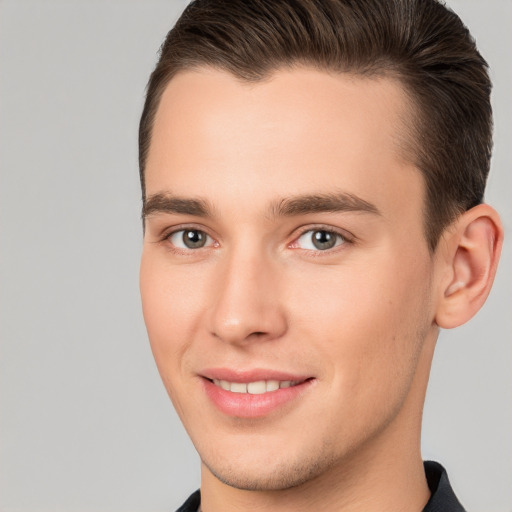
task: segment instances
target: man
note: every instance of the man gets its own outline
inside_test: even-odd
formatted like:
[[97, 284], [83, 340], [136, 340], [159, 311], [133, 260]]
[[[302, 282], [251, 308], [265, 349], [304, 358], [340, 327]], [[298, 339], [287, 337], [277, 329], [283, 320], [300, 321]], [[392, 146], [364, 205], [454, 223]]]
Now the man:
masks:
[[492, 124], [487, 67], [459, 17], [434, 0], [201, 0], [191, 3], [163, 44], [160, 59], [151, 77], [140, 127], [140, 162], [145, 233], [141, 270], [141, 289], [145, 321], [156, 363], [171, 399], [202, 460], [201, 491], [193, 494], [180, 510], [229, 511], [462, 511], [442, 467], [435, 463], [423, 464], [420, 452], [421, 416], [430, 367], [439, 328], [453, 328], [469, 320], [484, 303], [493, 281], [503, 237], [498, 214], [482, 201], [489, 166]]

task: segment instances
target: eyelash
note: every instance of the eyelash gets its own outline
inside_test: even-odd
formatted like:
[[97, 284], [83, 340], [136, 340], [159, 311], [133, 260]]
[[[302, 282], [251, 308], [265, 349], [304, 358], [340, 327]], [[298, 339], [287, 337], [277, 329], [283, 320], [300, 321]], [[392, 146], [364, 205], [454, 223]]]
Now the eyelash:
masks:
[[196, 232], [204, 234], [209, 239], [214, 242], [213, 246], [218, 246], [218, 242], [205, 230], [199, 227], [188, 225], [184, 226], [176, 226], [162, 234], [160, 242], [165, 244], [168, 249], [175, 253], [182, 255], [189, 255], [199, 249], [208, 248], [210, 247], [210, 245], [197, 248], [198, 249], [189, 248], [182, 248], [178, 247], [171, 242], [171, 237], [180, 233], [191, 232]]
[[[333, 253], [335, 250], [340, 250], [345, 244], [355, 244], [355, 237], [344, 232], [339, 231], [329, 226], [317, 225], [319, 226], [309, 226], [301, 231], [295, 236], [293, 241], [286, 246], [288, 247], [309, 252], [316, 257]], [[170, 250], [179, 254], [188, 255], [200, 249], [206, 249], [212, 246], [212, 244], [196, 248], [188, 248], [186, 249], [178, 247], [170, 241], [171, 237], [183, 232], [198, 232], [203, 234], [214, 242], [213, 247], [218, 247], [218, 242], [206, 231], [198, 227], [187, 225], [189, 226], [179, 226], [175, 227], [170, 231], [165, 232], [161, 237], [160, 242], [165, 243]], [[300, 238], [309, 233], [313, 234], [316, 232], [323, 232], [337, 237], [336, 246], [324, 250], [304, 249], [300, 247], [294, 247]], [[341, 239], [341, 243], [337, 242]]]
[[[318, 249], [317, 250], [311, 249], [304, 249], [300, 247], [292, 247], [300, 250], [307, 251], [316, 257], [325, 256], [342, 249], [346, 244], [351, 244], [355, 243], [355, 237], [349, 236], [346, 232], [337, 230], [330, 226], [316, 225], [318, 226], [309, 226], [301, 231], [294, 239], [294, 241], [288, 246], [291, 247], [296, 244], [300, 238], [309, 233], [312, 235], [316, 232], [322, 232], [337, 237], [336, 245], [330, 248], [324, 250]], [[341, 239], [341, 243], [337, 242]]]

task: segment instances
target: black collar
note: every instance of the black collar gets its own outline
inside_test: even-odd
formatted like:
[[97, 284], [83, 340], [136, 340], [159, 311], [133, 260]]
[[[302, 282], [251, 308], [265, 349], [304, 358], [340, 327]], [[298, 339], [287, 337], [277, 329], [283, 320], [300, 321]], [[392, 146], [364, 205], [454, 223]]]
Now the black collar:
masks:
[[431, 496], [427, 504], [422, 512], [465, 512], [465, 510], [456, 497], [452, 489], [445, 469], [439, 463], [432, 461], [425, 461], [424, 465], [427, 482], [431, 492]]

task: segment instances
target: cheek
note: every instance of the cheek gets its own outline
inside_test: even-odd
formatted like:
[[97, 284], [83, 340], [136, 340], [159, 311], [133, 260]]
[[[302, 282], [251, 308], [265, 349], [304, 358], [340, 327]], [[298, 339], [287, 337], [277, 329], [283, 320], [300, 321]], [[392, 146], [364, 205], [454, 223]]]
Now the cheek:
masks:
[[140, 271], [140, 285], [143, 313], [151, 348], [159, 374], [179, 416], [184, 420], [193, 404], [185, 386], [189, 379], [191, 371], [187, 362], [186, 354], [199, 326], [202, 315], [200, 307], [204, 302], [206, 291], [201, 285], [205, 280], [199, 278], [198, 273], [193, 271], [191, 266], [171, 266], [159, 255], [143, 253]]
[[379, 265], [366, 262], [348, 267], [331, 268], [324, 272], [302, 273], [300, 285], [290, 295], [295, 303], [291, 310], [300, 328], [307, 333], [306, 337], [316, 343], [316, 349], [327, 363], [326, 378], [334, 381], [347, 392], [371, 395], [380, 396], [386, 388], [406, 385], [412, 377], [421, 345], [422, 331], [428, 324], [428, 304], [429, 276], [427, 265], [404, 265], [392, 258], [379, 258]]
[[140, 272], [140, 286], [143, 314], [152, 350], [158, 367], [161, 373], [168, 375], [170, 372], [162, 371], [164, 366], [173, 367], [180, 364], [183, 355], [199, 324], [201, 299], [205, 292], [201, 285], [202, 280], [191, 270], [191, 266], [173, 266], [166, 264], [165, 259], [143, 254]]

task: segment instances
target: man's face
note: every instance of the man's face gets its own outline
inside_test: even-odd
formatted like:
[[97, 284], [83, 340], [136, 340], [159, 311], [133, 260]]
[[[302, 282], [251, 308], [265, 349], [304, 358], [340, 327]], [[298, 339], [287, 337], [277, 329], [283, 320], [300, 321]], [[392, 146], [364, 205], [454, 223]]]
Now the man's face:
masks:
[[154, 356], [168, 392], [207, 470], [223, 481], [239, 488], [280, 489], [300, 484], [336, 466], [356, 463], [372, 444], [372, 453], [394, 449], [416, 437], [435, 333], [432, 295], [433, 263], [423, 232], [423, 181], [419, 172], [401, 158], [398, 146], [407, 112], [405, 96], [397, 82], [330, 74], [305, 68], [275, 72], [270, 79], [251, 85], [223, 72], [205, 69], [179, 73], [167, 87], [157, 113], [146, 170], [147, 218], [141, 269], [141, 287], [144, 315]]

